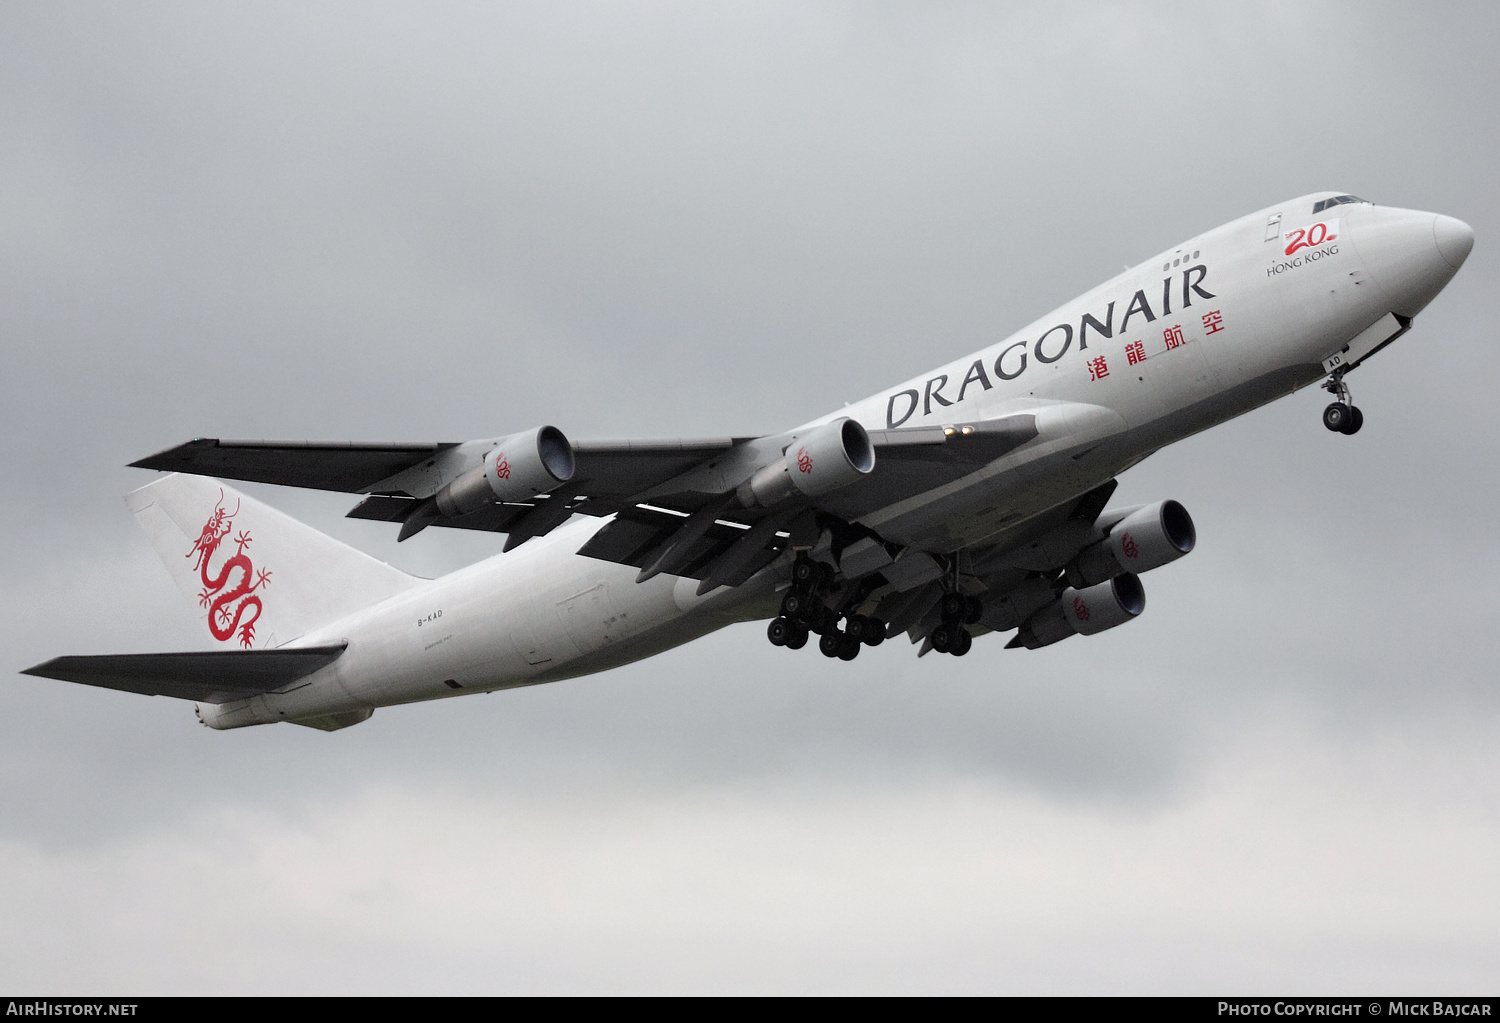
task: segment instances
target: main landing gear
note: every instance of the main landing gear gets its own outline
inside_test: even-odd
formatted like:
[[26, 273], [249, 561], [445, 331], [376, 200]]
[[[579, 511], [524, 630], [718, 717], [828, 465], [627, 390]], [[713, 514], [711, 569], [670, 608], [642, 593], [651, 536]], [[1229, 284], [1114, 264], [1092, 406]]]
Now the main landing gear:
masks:
[[1346, 369], [1341, 367], [1322, 385], [1324, 389], [1335, 395], [1337, 400], [1327, 406], [1323, 413], [1323, 423], [1328, 430], [1348, 435], [1356, 434], [1362, 426], [1364, 417], [1360, 409], [1353, 405], [1350, 393], [1343, 379]]
[[[782, 601], [781, 615], [771, 621], [767, 630], [768, 639], [774, 645], [798, 650], [806, 644], [811, 633], [820, 634], [819, 649], [826, 656], [851, 661], [857, 656], [862, 645], [877, 646], [885, 639], [885, 623], [875, 618], [859, 615], [842, 615], [828, 606], [823, 598], [833, 586], [834, 572], [832, 566], [800, 555], [792, 568], [792, 586]], [[840, 618], [844, 618], [844, 629], [838, 629]]]
[[934, 651], [960, 656], [966, 655], [972, 645], [972, 635], [963, 625], [977, 623], [984, 612], [981, 598], [952, 590], [943, 595], [940, 604], [941, 622], [933, 628], [928, 638]]

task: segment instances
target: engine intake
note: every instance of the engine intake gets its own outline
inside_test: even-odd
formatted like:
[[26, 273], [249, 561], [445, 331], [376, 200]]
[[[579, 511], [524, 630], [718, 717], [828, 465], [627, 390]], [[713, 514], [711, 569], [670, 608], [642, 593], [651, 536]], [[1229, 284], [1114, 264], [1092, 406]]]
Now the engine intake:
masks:
[[436, 506], [444, 516], [454, 517], [472, 512], [492, 503], [524, 501], [553, 490], [572, 479], [575, 469], [574, 454], [570, 443], [560, 430], [551, 426], [542, 426], [529, 431], [504, 438], [485, 455], [480, 465], [470, 469], [442, 487], [435, 495]]
[[1191, 552], [1196, 543], [1196, 530], [1188, 511], [1176, 500], [1165, 500], [1133, 511], [1113, 526], [1102, 540], [1084, 549], [1067, 568], [1067, 580], [1075, 587], [1091, 586], [1124, 572], [1139, 573], [1163, 566]]
[[1010, 645], [1035, 649], [1052, 644], [1075, 634], [1092, 635], [1131, 621], [1143, 612], [1145, 605], [1145, 594], [1139, 578], [1132, 573], [1122, 573], [1109, 580], [1081, 589], [1070, 586], [1063, 591], [1057, 600], [1036, 613], [1023, 625]]
[[770, 507], [799, 492], [806, 497], [817, 497], [853, 483], [873, 471], [876, 453], [865, 428], [855, 420], [845, 417], [821, 425], [802, 435], [794, 437], [783, 458], [760, 468], [738, 491], [739, 500], [746, 507]]

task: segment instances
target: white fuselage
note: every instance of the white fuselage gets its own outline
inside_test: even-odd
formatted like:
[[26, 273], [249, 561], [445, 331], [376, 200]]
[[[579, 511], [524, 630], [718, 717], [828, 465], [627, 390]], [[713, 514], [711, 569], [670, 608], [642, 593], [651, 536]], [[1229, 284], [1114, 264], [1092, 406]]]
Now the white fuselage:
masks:
[[[1444, 216], [1358, 204], [1337, 205], [1315, 215], [1310, 211], [1321, 193], [1275, 206], [1200, 235], [1133, 268], [1002, 341], [830, 415], [854, 417], [869, 430], [983, 421], [1026, 411], [1037, 416], [1039, 437], [963, 479], [866, 515], [860, 521], [889, 541], [936, 552], [977, 543], [1110, 479], [1159, 448], [1325, 377], [1323, 361], [1387, 313], [1412, 318], [1447, 283], [1456, 268], [1442, 252]], [[227, 727], [330, 714], [569, 678], [647, 657], [732, 623], [776, 615], [775, 573], [767, 569], [744, 585], [696, 596], [697, 581], [663, 574], [637, 585], [637, 569], [576, 555], [606, 520], [579, 516], [544, 537], [398, 595], [293, 641], [296, 647], [348, 642], [346, 654], [282, 692], [198, 711], [206, 724]]]

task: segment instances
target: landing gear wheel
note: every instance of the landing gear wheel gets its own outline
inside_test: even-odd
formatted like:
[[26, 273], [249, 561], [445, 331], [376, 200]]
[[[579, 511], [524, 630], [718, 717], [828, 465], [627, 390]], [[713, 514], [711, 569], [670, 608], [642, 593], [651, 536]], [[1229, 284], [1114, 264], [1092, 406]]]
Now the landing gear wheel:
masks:
[[786, 595], [782, 602], [781, 609], [783, 616], [793, 620], [805, 614], [809, 601], [804, 595], [794, 590]]
[[840, 660], [847, 661], [852, 661], [858, 656], [861, 646], [860, 642], [846, 636], [842, 645], [837, 655]]
[[960, 628], [955, 630], [955, 634], [952, 638], [948, 652], [954, 656], [963, 656], [972, 648], [972, 636], [967, 630]]
[[1343, 433], [1352, 432], [1348, 428], [1353, 421], [1352, 408], [1339, 400], [1327, 406], [1323, 413], [1323, 423], [1329, 431]]
[[772, 644], [779, 647], [788, 645], [789, 638], [793, 631], [793, 626], [785, 617], [777, 617], [770, 622], [767, 629], [767, 637]]
[[965, 597], [965, 612], [962, 620], [968, 624], [976, 624], [983, 615], [983, 602], [979, 597], [970, 595]]
[[843, 634], [833, 631], [823, 633], [819, 641], [819, 651], [830, 658], [838, 657], [844, 646], [845, 638]]
[[955, 592], [947, 592], [942, 598], [940, 606], [940, 613], [945, 622], [953, 622], [960, 621], [964, 618], [967, 608], [965, 595]]
[[866, 616], [856, 615], [848, 619], [845, 630], [847, 635], [856, 641], [874, 647], [884, 641], [885, 623], [878, 619]]
[[1331, 431], [1349, 435], [1357, 433], [1363, 423], [1363, 413], [1353, 405], [1351, 393], [1344, 380], [1347, 367], [1339, 367], [1321, 387], [1335, 396], [1336, 400], [1324, 410], [1323, 419], [1325, 427]]
[[798, 625], [793, 625], [785, 641], [785, 648], [795, 650], [800, 649], [808, 643], [809, 634], [808, 630]]
[[949, 627], [945, 624], [940, 624], [934, 628], [929, 637], [932, 649], [940, 653], [948, 653], [952, 637]]
[[792, 577], [795, 583], [802, 586], [809, 586], [820, 577], [818, 565], [810, 559], [799, 557], [794, 563], [792, 571]]

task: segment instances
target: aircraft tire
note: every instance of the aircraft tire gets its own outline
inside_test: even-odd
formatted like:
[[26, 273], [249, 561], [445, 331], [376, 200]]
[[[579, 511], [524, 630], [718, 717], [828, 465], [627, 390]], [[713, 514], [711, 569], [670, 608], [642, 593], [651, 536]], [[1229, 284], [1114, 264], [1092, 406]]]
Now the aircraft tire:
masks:
[[965, 597], [965, 611], [963, 621], [968, 624], [976, 624], [983, 615], [983, 601], [977, 596], [970, 595]]
[[794, 650], [800, 649], [807, 644], [809, 636], [808, 630], [800, 626], [794, 624], [791, 629], [785, 643], [786, 648]]
[[949, 627], [945, 624], [940, 624], [934, 628], [928, 637], [933, 649], [940, 653], [947, 653], [950, 647], [951, 635]]
[[802, 615], [806, 609], [808, 602], [807, 598], [794, 589], [784, 597], [781, 607], [782, 615], [790, 619], [795, 619]]
[[1352, 435], [1358, 432], [1363, 424], [1363, 415], [1361, 410], [1357, 407], [1350, 406], [1349, 422], [1339, 431], [1345, 435]]
[[878, 646], [885, 641], [886, 623], [878, 618], [870, 617], [865, 620], [869, 624], [862, 638], [865, 644], [872, 647]]
[[862, 615], [852, 615], [847, 620], [845, 631], [850, 638], [857, 642], [867, 642], [870, 634], [875, 628], [874, 620]]
[[972, 635], [966, 630], [961, 628], [956, 631], [950, 644], [950, 648], [948, 652], [954, 656], [962, 656], [969, 652], [972, 646]]
[[823, 634], [819, 641], [819, 649], [826, 657], [833, 658], [839, 656], [843, 646], [845, 638], [842, 633], [831, 631]]
[[846, 636], [837, 655], [842, 661], [852, 661], [858, 656], [862, 643]]
[[964, 595], [956, 592], [948, 592], [941, 598], [940, 613], [945, 622], [955, 622], [960, 621], [964, 618], [966, 611], [966, 600]]
[[772, 644], [779, 647], [788, 645], [788, 639], [793, 630], [791, 623], [784, 617], [777, 617], [770, 622], [767, 629], [767, 637]]
[[806, 586], [811, 584], [819, 577], [819, 570], [817, 564], [807, 558], [800, 558], [793, 564], [792, 577], [795, 583]]
[[1338, 401], [1328, 404], [1323, 413], [1323, 423], [1327, 429], [1333, 432], [1346, 432], [1346, 427], [1352, 420], [1350, 406]]

